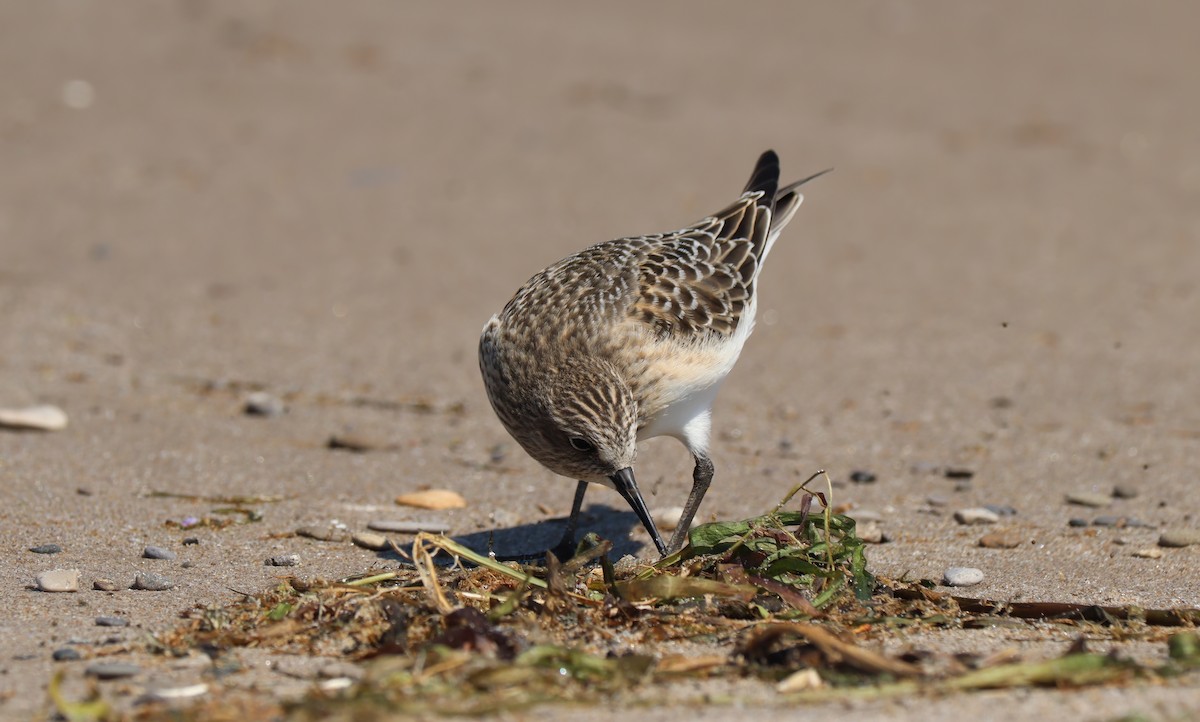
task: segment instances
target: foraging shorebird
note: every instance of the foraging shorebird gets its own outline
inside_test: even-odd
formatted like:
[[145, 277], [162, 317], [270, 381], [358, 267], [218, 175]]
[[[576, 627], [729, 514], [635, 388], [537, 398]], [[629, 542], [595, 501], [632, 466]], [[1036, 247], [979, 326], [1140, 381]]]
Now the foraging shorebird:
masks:
[[[804, 200], [798, 188], [827, 170], [780, 188], [778, 155], [769, 150], [761, 155], [741, 196], [725, 209], [677, 231], [610, 240], [576, 253], [534, 275], [483, 328], [480, 344], [480, 366], [491, 405], [507, 430], [531, 456], [552, 471], [578, 481], [567, 528], [555, 551], [559, 557], [569, 556], [587, 484], [596, 483], [615, 488], [630, 505], [662, 555], [680, 549], [715, 471], [709, 453], [711, 410], [720, 385], [732, 369], [754, 325], [758, 276], [774, 242]], [[693, 485], [671, 544], [664, 544], [632, 474], [638, 440], [664, 435], [678, 438], [694, 457]]]

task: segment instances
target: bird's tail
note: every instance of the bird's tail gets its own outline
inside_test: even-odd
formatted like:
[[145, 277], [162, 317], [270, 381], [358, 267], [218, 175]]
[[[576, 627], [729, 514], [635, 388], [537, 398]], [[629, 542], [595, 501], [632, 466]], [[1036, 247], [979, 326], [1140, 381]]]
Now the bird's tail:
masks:
[[771, 219], [764, 246], [757, 255], [760, 265], [769, 252], [771, 247], [783, 229], [790, 221], [805, 197], [798, 190], [800, 186], [832, 170], [832, 168], [824, 170], [779, 188], [780, 165], [778, 155], [772, 150], [767, 150], [759, 158], [743, 193], [763, 193], [758, 204], [771, 210]]

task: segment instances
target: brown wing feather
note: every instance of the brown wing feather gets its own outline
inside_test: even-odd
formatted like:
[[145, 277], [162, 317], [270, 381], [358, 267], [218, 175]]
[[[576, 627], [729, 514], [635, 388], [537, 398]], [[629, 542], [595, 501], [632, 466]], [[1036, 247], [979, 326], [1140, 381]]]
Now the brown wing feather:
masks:
[[634, 317], [651, 325], [660, 336], [686, 335], [701, 339], [705, 331], [726, 336], [735, 331], [753, 294], [758, 268], [758, 256], [765, 244], [770, 224], [770, 211], [761, 201], [761, 192], [752, 192], [720, 213], [686, 229], [659, 237], [636, 239], [646, 245], [639, 272], [641, 294], [630, 310]]

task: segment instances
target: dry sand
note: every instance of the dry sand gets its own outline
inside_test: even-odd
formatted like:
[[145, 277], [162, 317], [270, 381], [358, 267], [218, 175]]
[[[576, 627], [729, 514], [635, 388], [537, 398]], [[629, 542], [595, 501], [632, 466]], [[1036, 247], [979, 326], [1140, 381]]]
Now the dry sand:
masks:
[[[0, 407], [52, 402], [71, 414], [69, 429], [49, 434], [0, 432], [0, 718], [21, 719], [45, 711], [51, 652], [73, 640], [129, 639], [170, 626], [181, 610], [264, 589], [288, 571], [332, 578], [389, 565], [364, 549], [277, 536], [301, 525], [416, 516], [390, 505], [395, 494], [425, 485], [457, 489], [471, 499], [467, 509], [438, 514], [474, 544], [527, 549], [553, 540], [558, 527], [538, 523], [568, 509], [573, 483], [540, 469], [510, 441], [486, 404], [474, 356], [479, 327], [533, 271], [595, 240], [681, 226], [732, 199], [761, 149], [775, 147], [789, 179], [835, 165], [812, 189], [763, 275], [759, 326], [716, 407], [715, 480], [701, 518], [748, 516], [769, 507], [796, 481], [821, 466], [839, 480], [862, 468], [879, 480], [835, 488], [835, 502], [879, 513], [892, 542], [871, 548], [871, 566], [881, 574], [937, 578], [951, 564], [982, 568], [978, 597], [1168, 606], [1200, 606], [1200, 547], [1170, 550], [1158, 561], [1132, 558], [1166, 527], [1196, 527], [1200, 420], [1200, 122], [1198, 5], [1186, 3], [781, 3], [550, 4], [93, 2], [0, 3]], [[1200, 715], [1196, 678], [1171, 687], [997, 694], [855, 706], [864, 719], [1110, 718], [1129, 711], [1178, 720]], [[192, 533], [201, 543], [186, 548], [165, 521], [210, 513], [217, 503], [146, 496], [150, 493], [281, 495], [258, 523]], [[666, 439], [643, 447], [638, 473], [654, 507], [679, 505], [690, 481], [688, 457]], [[1002, 525], [1024, 537], [1014, 550], [978, 549], [979, 528], [955, 525], [953, 509], [993, 502], [1017, 509]], [[615, 494], [592, 492], [590, 523], [645, 555], [647, 538]], [[1070, 636], [921, 637], [914, 646], [1063, 650]], [[96, 576], [129, 583], [137, 571], [158, 571], [177, 582], [170, 592], [91, 592]], [[30, 589], [36, 573], [56, 566], [82, 569], [85, 592], [53, 595]], [[1065, 505], [1067, 491], [1107, 491], [1120, 482], [1141, 492], [1101, 512]], [[243, 395], [254, 386], [287, 399], [288, 413], [267, 420], [242, 414]], [[1068, 528], [1069, 517], [1132, 515], [1157, 528]], [[323, 448], [329, 435], [351, 431], [389, 448], [356, 455]], [[266, 686], [285, 684], [260, 658], [243, 677]], [[948, 465], [976, 472], [968, 490], [930, 470]], [[146, 657], [143, 677], [198, 675]], [[267, 556], [299, 553], [298, 571], [263, 566]], [[177, 551], [175, 562], [140, 559], [147, 543]], [[730, 708], [691, 709], [699, 720], [745, 715]], [[97, 615], [127, 616], [130, 629], [96, 628]], [[51, 541], [66, 551], [48, 558], [26, 548]], [[85, 662], [60, 664], [76, 682]]]

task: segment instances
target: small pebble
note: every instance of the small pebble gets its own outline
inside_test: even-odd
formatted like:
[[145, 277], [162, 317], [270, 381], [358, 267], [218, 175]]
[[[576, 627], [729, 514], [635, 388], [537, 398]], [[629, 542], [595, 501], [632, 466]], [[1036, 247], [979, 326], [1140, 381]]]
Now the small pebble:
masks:
[[286, 408], [282, 400], [268, 393], [259, 391], [249, 394], [246, 398], [243, 411], [246, 415], [264, 417], [274, 417], [283, 414]]
[[782, 694], [797, 692], [822, 688], [825, 684], [817, 670], [810, 667], [802, 669], [791, 674], [776, 684], [776, 691]]
[[1100, 516], [1093, 519], [1092, 523], [1094, 526], [1109, 527], [1124, 527], [1128, 525], [1128, 521], [1126, 517], [1118, 516]]
[[1158, 559], [1162, 558], [1165, 554], [1161, 548], [1153, 547], [1142, 549], [1133, 552], [1132, 556], [1137, 558]]
[[66, 428], [68, 424], [68, 418], [65, 412], [57, 407], [50, 405], [42, 405], [24, 408], [18, 408], [0, 409], [0, 428], [19, 430], [56, 431]]
[[1071, 518], [1068, 522], [1069, 527], [1084, 527], [1089, 526], [1090, 522], [1086, 519], [1080, 518]]
[[388, 538], [384, 535], [371, 532], [360, 532], [352, 535], [351, 540], [354, 545], [371, 550], [382, 550], [390, 548]]
[[104, 680], [119, 679], [134, 676], [140, 673], [141, 669], [136, 665], [128, 663], [118, 662], [97, 662], [88, 666], [85, 670], [85, 675]]
[[334, 450], [342, 450], [360, 453], [389, 448], [389, 444], [386, 440], [358, 433], [344, 433], [331, 436], [326, 443], [327, 448]]
[[869, 521], [856, 527], [856, 535], [865, 543], [879, 544], [885, 542], [886, 538], [878, 523], [874, 521]]
[[424, 532], [444, 534], [450, 532], [450, 527], [446, 522], [434, 520], [407, 520], [403, 521], [385, 520], [376, 520], [368, 523], [368, 529], [376, 531], [392, 533], [413, 534]]
[[119, 591], [120, 588], [118, 584], [113, 580], [105, 578], [98, 578], [93, 581], [93, 588], [98, 591], [113, 592]]
[[149, 689], [140, 699], [149, 702], [168, 702], [195, 698], [208, 693], [210, 687], [205, 683], [196, 683], [196, 684], [172, 687], [161, 687]]
[[949, 505], [949, 498], [939, 494], [937, 495], [931, 495], [926, 498], [926, 503], [932, 507], [943, 507]]
[[160, 575], [148, 572], [139, 572], [135, 577], [132, 589], [151, 591], [163, 591], [168, 590], [174, 587], [174, 583], [170, 580]]
[[1184, 547], [1197, 544], [1200, 544], [1200, 529], [1186, 528], [1176, 528], [1163, 531], [1158, 541], [1158, 545], [1164, 547]]
[[944, 472], [944, 476], [949, 479], [971, 479], [975, 473], [973, 470], [962, 468], [947, 468]]
[[1017, 510], [1013, 507], [1009, 505], [995, 504], [985, 504], [983, 508], [991, 511], [1001, 517], [1014, 516], [1018, 514]]
[[143, 551], [143, 558], [165, 560], [174, 560], [177, 556], [173, 551], [157, 546], [146, 546]]
[[300, 562], [300, 558], [298, 554], [290, 554], [286, 555], [279, 555], [268, 558], [265, 563], [269, 566], [286, 567], [297, 566]]
[[998, 522], [1000, 518], [998, 514], [988, 509], [980, 507], [970, 508], [960, 509], [954, 512], [954, 519], [959, 523], [965, 525], [972, 525], [993, 524]]
[[197, 537], [187, 537], [181, 540], [182, 545], [186, 546], [197, 545], [201, 542]]
[[945, 570], [943, 580], [945, 585], [958, 587], [975, 585], [981, 583], [984, 579], [984, 575], [981, 569], [966, 567], [950, 567]]
[[52, 657], [53, 661], [76, 661], [82, 659], [82, 655], [77, 649], [69, 647], [65, 647], [54, 650]]
[[1110, 496], [1102, 493], [1083, 491], [1066, 493], [1066, 502], [1072, 504], [1096, 508], [1108, 507], [1112, 501]]
[[852, 471], [849, 477], [849, 480], [854, 483], [873, 483], [877, 480], [877, 476], [873, 473], [861, 470]]
[[1018, 547], [1023, 543], [1024, 539], [1023, 535], [1013, 530], [993, 532], [983, 536], [978, 541], [978, 545], [985, 548], [1004, 549], [1010, 549]]
[[29, 548], [30, 552], [38, 554], [54, 554], [61, 553], [63, 550], [61, 546], [57, 544], [52, 543], [50, 544], [45, 544]]
[[39, 590], [46, 592], [77, 592], [79, 587], [80, 571], [76, 569], [56, 569], [38, 574], [36, 578], [36, 585]]
[[347, 538], [347, 534], [342, 530], [331, 527], [304, 526], [297, 529], [295, 533], [298, 536], [309, 538], [320, 541], [343, 541]]
[[451, 490], [441, 489], [427, 489], [406, 494], [398, 495], [395, 499], [396, 505], [408, 506], [426, 509], [437, 510], [460, 508], [465, 508], [468, 504], [463, 496]]
[[666, 507], [668, 508], [658, 509], [652, 512], [652, 519], [660, 530], [667, 531], [672, 531], [677, 528], [681, 520], [684, 510], [682, 507]]
[[642, 564], [637, 558], [631, 555], [625, 555], [618, 560], [614, 565], [614, 571], [619, 575], [631, 574], [641, 568]]
[[129, 620], [125, 618], [117, 616], [100, 616], [95, 619], [95, 623], [97, 626], [108, 627], [124, 627], [129, 625]]
[[1136, 487], [1130, 484], [1121, 483], [1116, 485], [1115, 485], [1112, 491], [1112, 496], [1121, 499], [1129, 499], [1134, 498], [1138, 495], [1139, 491]]

